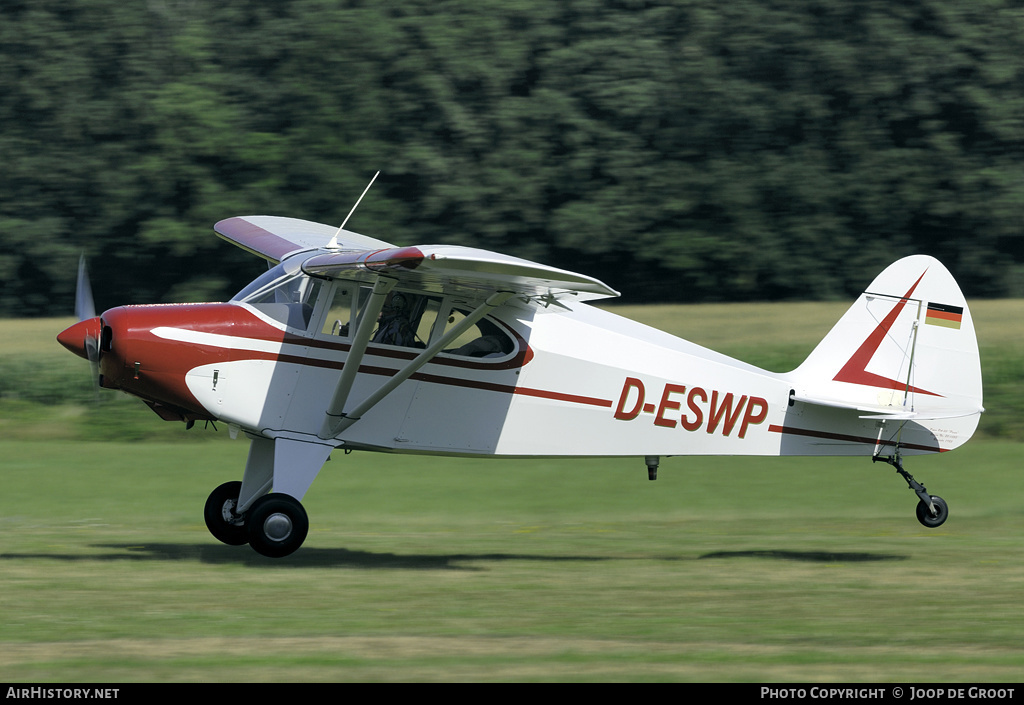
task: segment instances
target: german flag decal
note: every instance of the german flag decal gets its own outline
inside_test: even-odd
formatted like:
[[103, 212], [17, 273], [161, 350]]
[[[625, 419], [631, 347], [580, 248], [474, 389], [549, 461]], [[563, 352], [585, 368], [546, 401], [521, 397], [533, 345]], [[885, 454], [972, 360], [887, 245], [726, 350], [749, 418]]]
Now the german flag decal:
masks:
[[960, 329], [963, 315], [963, 307], [933, 303], [929, 303], [926, 316], [926, 324], [936, 325], [956, 329]]

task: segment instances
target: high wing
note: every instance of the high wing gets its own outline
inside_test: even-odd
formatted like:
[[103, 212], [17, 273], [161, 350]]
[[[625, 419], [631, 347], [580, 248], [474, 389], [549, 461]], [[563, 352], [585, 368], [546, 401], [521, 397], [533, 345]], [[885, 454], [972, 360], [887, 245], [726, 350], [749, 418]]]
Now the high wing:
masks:
[[329, 247], [338, 230], [332, 226], [298, 219], [270, 216], [241, 216], [220, 221], [213, 227], [221, 237], [255, 254], [276, 263], [293, 254], [303, 251], [319, 250], [304, 261], [302, 267], [307, 274], [325, 278], [341, 277], [370, 282], [383, 275], [400, 280], [404, 284], [439, 293], [462, 294], [477, 298], [495, 291], [508, 292], [547, 304], [569, 297], [579, 301], [618, 296], [618, 292], [594, 278], [526, 260], [481, 249], [449, 245], [424, 245], [413, 247], [396, 247], [389, 243], [346, 230], [341, 231], [336, 244]]
[[[365, 281], [373, 288], [352, 338], [351, 347], [318, 435], [324, 442], [333, 440], [484, 316], [515, 298], [535, 306], [563, 305], [559, 299], [587, 300], [618, 296], [617, 292], [597, 279], [530, 261], [480, 249], [446, 245], [397, 247], [385, 242], [321, 224], [294, 219], [268, 216], [243, 216], [217, 222], [214, 230], [226, 240], [274, 262], [295, 258], [307, 275], [323, 278], [341, 278]], [[356, 406], [349, 406], [349, 395], [376, 321], [390, 292], [399, 284], [420, 290], [463, 295], [473, 302], [473, 310], [429, 345]]]
[[579, 301], [618, 296], [618, 292], [594, 278], [522, 259], [481, 249], [449, 245], [423, 245], [415, 247], [395, 248], [369, 252], [318, 253], [304, 262], [303, 270], [312, 276], [372, 279], [379, 275], [393, 276], [410, 285], [432, 292], [476, 296], [496, 290], [534, 298], [543, 303], [570, 296]]
[[292, 253], [305, 250], [326, 248], [334, 236], [338, 234], [337, 248], [345, 250], [377, 250], [395, 247], [390, 243], [346, 230], [339, 231], [332, 226], [304, 220], [284, 217], [258, 215], [228, 218], [215, 224], [214, 231], [224, 239], [248, 251], [276, 264]]

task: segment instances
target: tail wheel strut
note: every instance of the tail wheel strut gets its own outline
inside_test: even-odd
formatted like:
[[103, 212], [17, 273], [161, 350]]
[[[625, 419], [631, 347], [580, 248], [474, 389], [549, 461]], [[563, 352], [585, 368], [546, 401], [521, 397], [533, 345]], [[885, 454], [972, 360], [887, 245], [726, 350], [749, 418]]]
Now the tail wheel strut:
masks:
[[909, 488], [913, 490], [920, 499], [916, 509], [917, 518], [922, 525], [929, 528], [935, 528], [943, 524], [948, 516], [948, 507], [944, 499], [936, 495], [930, 495], [925, 487], [903, 468], [898, 444], [892, 456], [882, 456], [876, 455], [872, 456], [872, 462], [884, 462], [893, 466], [898, 474], [908, 483]]

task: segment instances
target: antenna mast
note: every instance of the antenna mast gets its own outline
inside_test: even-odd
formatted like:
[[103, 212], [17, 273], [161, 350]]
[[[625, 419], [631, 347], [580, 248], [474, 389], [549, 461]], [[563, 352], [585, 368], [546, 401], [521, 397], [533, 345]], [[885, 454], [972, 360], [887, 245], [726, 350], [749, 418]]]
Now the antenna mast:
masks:
[[337, 247], [337, 242], [338, 238], [348, 221], [351, 217], [365, 195], [373, 184], [380, 172], [379, 170], [378, 170], [355, 203], [343, 222], [334, 236], [327, 246], [329, 248]]

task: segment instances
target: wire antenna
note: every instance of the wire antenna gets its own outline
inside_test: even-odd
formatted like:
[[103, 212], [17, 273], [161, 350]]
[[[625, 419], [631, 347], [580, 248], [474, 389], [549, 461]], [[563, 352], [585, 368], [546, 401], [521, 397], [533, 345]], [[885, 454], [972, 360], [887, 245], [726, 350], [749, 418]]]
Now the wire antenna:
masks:
[[345, 226], [368, 191], [381, 172], [378, 170], [355, 203], [343, 222], [334, 236], [327, 246], [329, 248], [333, 248], [338, 246], [338, 239]]

